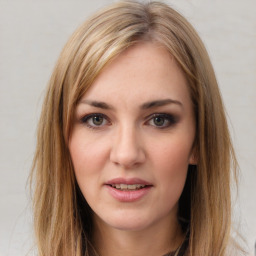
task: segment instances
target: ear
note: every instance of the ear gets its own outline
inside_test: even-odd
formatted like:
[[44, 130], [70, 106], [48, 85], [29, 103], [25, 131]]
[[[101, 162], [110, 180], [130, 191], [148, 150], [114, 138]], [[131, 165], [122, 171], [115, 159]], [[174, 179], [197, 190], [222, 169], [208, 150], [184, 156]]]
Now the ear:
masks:
[[194, 148], [191, 153], [189, 159], [189, 164], [192, 165], [197, 165], [198, 161], [198, 159], [195, 148]]

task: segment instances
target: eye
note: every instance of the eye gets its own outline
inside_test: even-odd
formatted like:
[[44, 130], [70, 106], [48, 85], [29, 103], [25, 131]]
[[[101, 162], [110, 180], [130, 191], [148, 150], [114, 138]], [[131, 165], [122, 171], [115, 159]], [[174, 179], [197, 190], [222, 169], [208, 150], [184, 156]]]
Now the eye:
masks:
[[95, 113], [87, 115], [81, 119], [81, 122], [86, 125], [90, 128], [99, 128], [108, 124], [109, 122], [108, 118], [104, 115], [99, 113]]
[[92, 118], [91, 116], [91, 121], [93, 125], [98, 126], [102, 125], [104, 121], [104, 118], [101, 116], [93, 116]]
[[153, 114], [147, 123], [152, 126], [159, 128], [167, 128], [175, 124], [177, 122], [176, 117], [170, 114]]
[[159, 126], [163, 126], [166, 122], [167, 121], [166, 118], [165, 118], [161, 116], [158, 116], [153, 118], [154, 125]]

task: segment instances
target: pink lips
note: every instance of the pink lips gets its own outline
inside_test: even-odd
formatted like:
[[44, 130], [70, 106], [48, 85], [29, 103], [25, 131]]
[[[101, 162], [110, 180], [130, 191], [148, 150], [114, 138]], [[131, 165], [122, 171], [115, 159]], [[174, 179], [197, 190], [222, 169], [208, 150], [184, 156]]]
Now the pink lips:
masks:
[[116, 178], [111, 180], [110, 180], [105, 183], [106, 184], [125, 184], [129, 185], [136, 184], [148, 185], [152, 185], [152, 184], [144, 180], [137, 178], [131, 178], [127, 179], [123, 178]]
[[[133, 202], [138, 200], [144, 197], [150, 190], [152, 188], [152, 184], [144, 180], [137, 178], [126, 179], [122, 178], [116, 178], [106, 182], [105, 185], [107, 188], [110, 195], [116, 199], [121, 202]], [[135, 190], [121, 190], [111, 186], [116, 184], [121, 184], [132, 185], [137, 184], [144, 185], [145, 187]]]

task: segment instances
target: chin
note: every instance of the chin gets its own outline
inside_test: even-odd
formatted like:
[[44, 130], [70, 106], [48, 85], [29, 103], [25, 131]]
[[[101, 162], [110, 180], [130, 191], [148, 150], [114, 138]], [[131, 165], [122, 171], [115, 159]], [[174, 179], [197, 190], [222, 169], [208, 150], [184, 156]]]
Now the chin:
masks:
[[149, 216], [143, 216], [136, 214], [130, 214], [126, 212], [127, 213], [120, 215], [122, 216], [113, 214], [110, 218], [107, 218], [107, 216], [104, 216], [102, 219], [105, 224], [111, 228], [119, 230], [128, 231], [140, 231], [145, 229], [152, 225], [152, 224], [154, 221], [149, 218], [147, 217]]
[[126, 231], [140, 231], [145, 229], [149, 226], [144, 223], [132, 222], [134, 223], [126, 222], [122, 221], [121, 223], [113, 223], [112, 228], [119, 230]]

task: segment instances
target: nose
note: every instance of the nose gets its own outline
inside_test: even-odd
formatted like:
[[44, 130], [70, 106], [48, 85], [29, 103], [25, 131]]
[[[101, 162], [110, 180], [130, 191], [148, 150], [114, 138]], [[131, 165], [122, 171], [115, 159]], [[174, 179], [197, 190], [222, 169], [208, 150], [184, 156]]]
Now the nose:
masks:
[[122, 167], [126, 169], [130, 169], [140, 165], [144, 162], [146, 157], [145, 153], [140, 136], [136, 130], [136, 128], [131, 126], [132, 125], [128, 125], [125, 127], [120, 127], [120, 128], [116, 133], [113, 142], [110, 154], [110, 159], [113, 163]]

